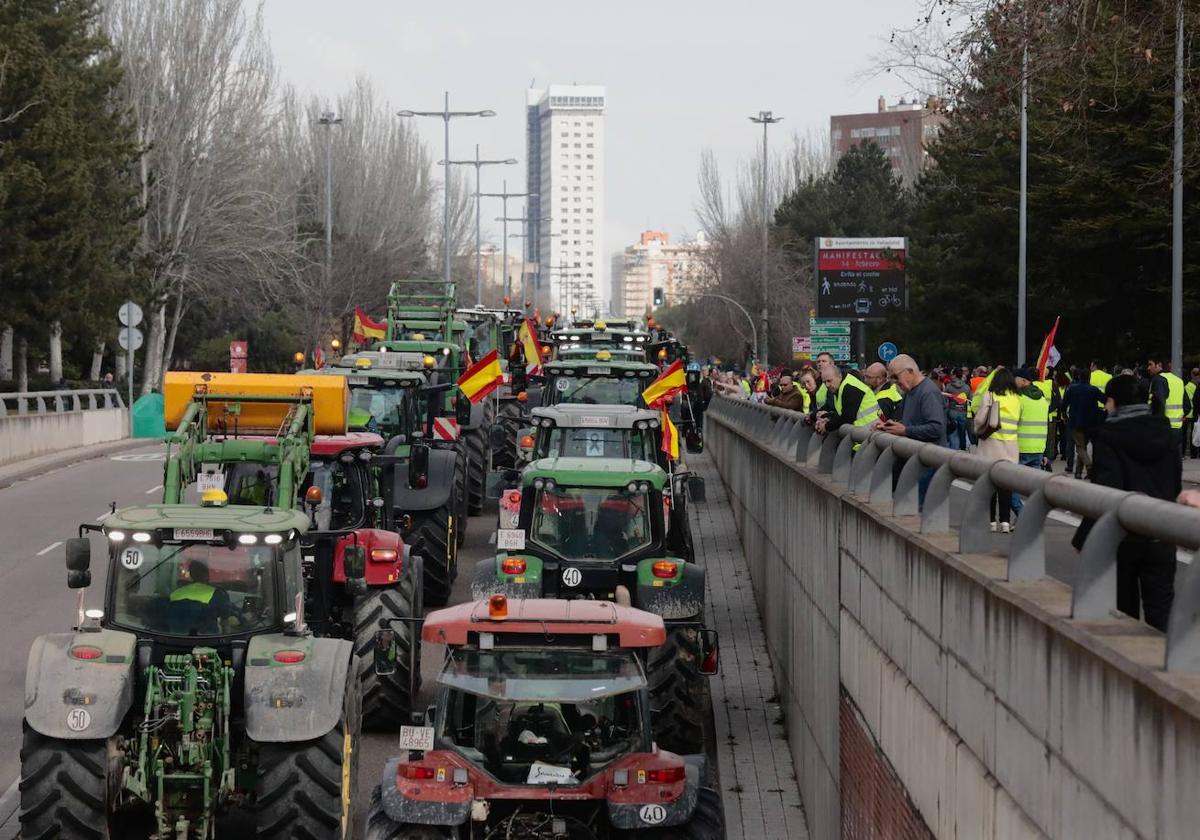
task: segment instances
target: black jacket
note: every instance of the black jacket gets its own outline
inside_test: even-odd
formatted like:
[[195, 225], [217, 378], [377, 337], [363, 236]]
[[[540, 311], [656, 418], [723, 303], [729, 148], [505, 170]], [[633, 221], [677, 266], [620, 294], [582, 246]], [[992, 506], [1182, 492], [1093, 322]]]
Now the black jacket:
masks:
[[[1174, 501], [1180, 492], [1182, 470], [1181, 453], [1166, 417], [1142, 414], [1122, 419], [1110, 418], [1097, 427], [1093, 441], [1093, 465], [1091, 476], [1093, 483], [1145, 494], [1158, 499]], [[1094, 523], [1085, 519], [1078, 529], [1072, 542], [1079, 549]]]

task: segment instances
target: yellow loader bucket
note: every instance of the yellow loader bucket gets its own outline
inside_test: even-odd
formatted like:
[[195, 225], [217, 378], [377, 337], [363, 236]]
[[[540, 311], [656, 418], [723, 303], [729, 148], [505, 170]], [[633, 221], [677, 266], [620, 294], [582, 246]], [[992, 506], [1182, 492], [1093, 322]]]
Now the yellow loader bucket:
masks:
[[[340, 435], [346, 433], [350, 398], [345, 376], [318, 375], [246, 374], [172, 371], [166, 374], [164, 384], [164, 412], [166, 429], [175, 430], [197, 391], [197, 386], [205, 386], [209, 395], [238, 396], [251, 400], [256, 397], [297, 397], [306, 392], [312, 394], [315, 434]], [[209, 431], [215, 431], [223, 425], [231, 433], [235, 427], [242, 433], [275, 433], [292, 407], [287, 403], [241, 401], [238, 413], [227, 412], [227, 403], [209, 400]]]

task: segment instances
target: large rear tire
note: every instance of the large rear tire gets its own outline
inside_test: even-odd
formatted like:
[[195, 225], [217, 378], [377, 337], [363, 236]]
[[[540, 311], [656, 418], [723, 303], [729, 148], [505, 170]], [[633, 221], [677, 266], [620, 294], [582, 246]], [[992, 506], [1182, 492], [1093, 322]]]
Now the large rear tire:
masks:
[[411, 621], [389, 621], [388, 626], [395, 631], [397, 654], [395, 672], [387, 675], [376, 674], [374, 666], [374, 637], [382, 619], [421, 617], [421, 558], [413, 553], [399, 581], [391, 587], [372, 588], [355, 603], [355, 652], [358, 658], [358, 677], [362, 701], [362, 724], [364, 730], [393, 732], [409, 722], [412, 708], [421, 684], [419, 624]]
[[367, 823], [365, 840], [451, 840], [456, 836], [453, 828], [440, 826], [408, 825], [398, 823], [391, 819], [383, 809], [381, 787], [377, 785], [372, 791], [370, 803], [367, 814]]
[[468, 477], [471, 467], [471, 451], [465, 439], [459, 443], [455, 472], [453, 494], [456, 519], [454, 526], [455, 537], [457, 546], [461, 548], [465, 541], [469, 516], [468, 495]]
[[516, 399], [500, 401], [498, 419], [505, 432], [503, 446], [493, 453], [493, 467], [498, 468], [515, 468], [517, 464], [517, 454], [518, 434], [522, 419], [522, 410], [521, 405]]
[[652, 725], [655, 740], [662, 749], [682, 755], [704, 753], [704, 715], [705, 679], [699, 670], [701, 653], [697, 629], [676, 627], [669, 630], [664, 644], [649, 651], [647, 667]]
[[360, 696], [357, 677], [358, 662], [353, 660], [348, 674], [342, 715], [335, 727], [321, 738], [293, 743], [259, 743], [256, 798], [254, 806], [256, 837], [273, 840], [351, 840], [355, 835], [355, 810], [352, 803], [356, 782], [359, 751]]
[[711, 788], [701, 787], [698, 792], [697, 804], [689, 821], [681, 825], [667, 828], [640, 832], [638, 836], [650, 840], [721, 840], [725, 837], [722, 802], [719, 794]]
[[489, 469], [490, 431], [495, 415], [494, 399], [489, 396], [484, 405], [482, 421], [479, 427], [467, 434], [467, 450], [470, 456], [466, 481], [468, 515], [480, 515], [483, 511], [486, 494], [486, 482]]
[[458, 521], [451, 506], [453, 499], [445, 505], [432, 511], [411, 514], [413, 523], [410, 532], [412, 554], [420, 555], [424, 562], [423, 578], [424, 584], [424, 603], [430, 606], [442, 606], [447, 603], [451, 593], [454, 576], [457, 571], [458, 544], [453, 532], [456, 528]]
[[24, 734], [20, 757], [20, 838], [54, 838], [58, 840], [106, 840], [111, 837], [108, 805], [107, 744], [105, 740], [64, 740], [46, 737], [24, 725]]

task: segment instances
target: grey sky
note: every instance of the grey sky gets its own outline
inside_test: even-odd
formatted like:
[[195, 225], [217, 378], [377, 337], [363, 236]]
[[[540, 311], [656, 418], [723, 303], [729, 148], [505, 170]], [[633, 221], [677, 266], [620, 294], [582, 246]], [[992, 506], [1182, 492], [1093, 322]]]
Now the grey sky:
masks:
[[[496, 110], [497, 118], [452, 123], [451, 152], [454, 158], [470, 157], [477, 141], [485, 158], [518, 157], [521, 166], [484, 169], [484, 191], [499, 191], [502, 176], [514, 191], [524, 185], [524, 95], [531, 82], [606, 85], [607, 202], [605, 250], [610, 253], [630, 244], [643, 229], [666, 229], [674, 239], [697, 228], [694, 210], [696, 173], [702, 149], [712, 147], [726, 175], [760, 143], [761, 129], [746, 117], [767, 108], [786, 119], [772, 129], [774, 142], [785, 143], [792, 132], [827, 131], [829, 114], [873, 111], [880, 93], [892, 101], [908, 90], [888, 75], [863, 82], [856, 78], [895, 26], [909, 23], [916, 11], [914, 0], [754, 0], [739, 3], [711, 0], [595, 0], [591, 3], [538, 0], [417, 4], [404, 0], [266, 0], [266, 21], [283, 79], [308, 92], [330, 96], [349, 87], [356, 75], [370, 76], [382, 97], [396, 108], [440, 109], [443, 90], [450, 90], [452, 108]], [[442, 151], [441, 122], [428, 120], [422, 128], [438, 160]], [[486, 220], [500, 215], [497, 201], [483, 216]]]

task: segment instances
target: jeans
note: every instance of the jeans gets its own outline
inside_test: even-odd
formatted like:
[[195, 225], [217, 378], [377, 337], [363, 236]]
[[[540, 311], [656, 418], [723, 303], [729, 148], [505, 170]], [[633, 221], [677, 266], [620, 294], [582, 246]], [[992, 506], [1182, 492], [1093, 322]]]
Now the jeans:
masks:
[[929, 467], [922, 471], [918, 479], [918, 490], [919, 510], [923, 510], [923, 506], [928, 488], [936, 471], [936, 467]]
[[967, 434], [966, 432], [967, 422], [965, 414], [957, 413], [947, 415], [948, 423], [948, 448], [966, 451], [967, 447]]
[[[1040, 469], [1043, 455], [1036, 453], [1023, 453], [1019, 455], [1019, 464], [1022, 465]], [[1023, 496], [1014, 492], [1011, 496], [1011, 508], [1014, 513], [1019, 515], [1023, 508]]]

